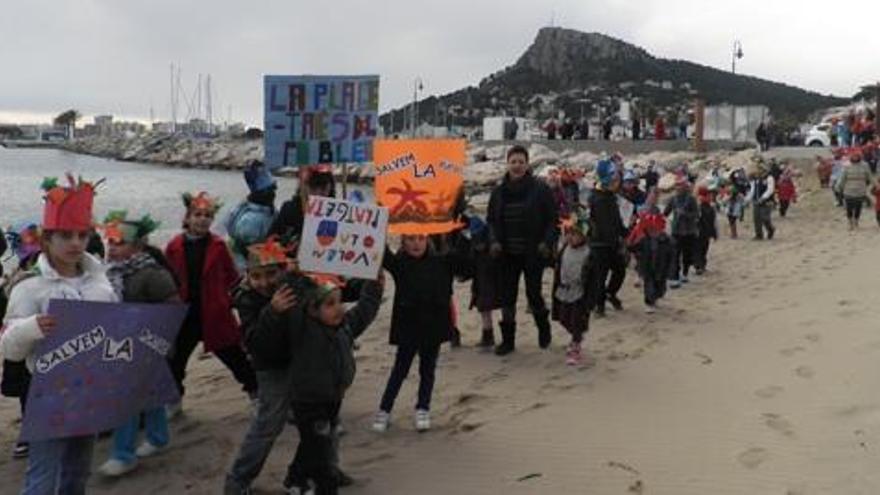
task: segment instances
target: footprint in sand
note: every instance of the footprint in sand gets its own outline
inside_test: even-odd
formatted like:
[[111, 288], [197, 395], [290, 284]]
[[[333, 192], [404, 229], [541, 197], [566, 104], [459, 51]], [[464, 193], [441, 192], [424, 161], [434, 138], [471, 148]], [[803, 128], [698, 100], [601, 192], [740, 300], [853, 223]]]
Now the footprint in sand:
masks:
[[769, 452], [763, 448], [750, 448], [737, 456], [737, 459], [740, 464], [747, 468], [752, 469], [756, 468], [769, 459]]
[[812, 343], [817, 343], [821, 341], [821, 335], [817, 333], [812, 333], [805, 335], [804, 338]]
[[791, 357], [795, 355], [800, 352], [805, 352], [806, 348], [799, 346], [794, 347], [786, 348], [780, 350], [779, 353], [783, 356], [787, 357]]
[[786, 419], [780, 415], [772, 413], [765, 413], [762, 415], [765, 425], [774, 430], [786, 436], [791, 437], [795, 436], [794, 426]]
[[550, 404], [543, 402], [537, 402], [529, 406], [522, 409], [515, 414], [519, 415], [542, 409], [548, 406]]
[[709, 356], [705, 354], [699, 352], [695, 352], [694, 355], [695, 356], [701, 360], [701, 364], [706, 365], [713, 363], [713, 359]]
[[836, 416], [849, 418], [850, 417], [858, 417], [872, 415], [877, 412], [880, 408], [877, 404], [858, 404], [837, 409], [835, 412]]
[[801, 366], [795, 369], [795, 374], [800, 377], [806, 379], [810, 379], [814, 377], [815, 373], [814, 369], [808, 366]]
[[757, 397], [765, 399], [769, 399], [774, 397], [778, 395], [784, 391], [784, 387], [773, 385], [771, 385], [758, 389], [754, 392]]

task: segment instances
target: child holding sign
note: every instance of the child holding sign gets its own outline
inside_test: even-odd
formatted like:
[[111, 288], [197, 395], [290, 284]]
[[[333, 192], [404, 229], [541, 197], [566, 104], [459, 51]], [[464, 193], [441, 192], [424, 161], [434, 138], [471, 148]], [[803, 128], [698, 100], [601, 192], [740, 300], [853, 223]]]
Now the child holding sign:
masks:
[[[189, 305], [189, 311], [177, 339], [171, 362], [172, 372], [177, 382], [180, 395], [184, 394], [183, 382], [189, 358], [200, 340], [206, 351], [214, 353], [233, 374], [250, 398], [255, 398], [257, 389], [256, 376], [241, 345], [241, 334], [232, 312], [232, 302], [230, 293], [240, 278], [226, 244], [220, 237], [212, 233], [210, 229], [220, 205], [217, 200], [203, 191], [195, 195], [185, 194], [183, 200], [187, 210], [184, 222], [185, 231], [173, 239], [166, 248], [166, 256], [179, 283], [181, 299]], [[179, 411], [179, 405], [175, 405], [172, 412]]]
[[429, 251], [428, 237], [424, 235], [402, 235], [401, 248], [397, 253], [387, 251], [384, 258], [384, 266], [395, 279], [395, 292], [390, 333], [390, 344], [397, 346], [396, 358], [373, 427], [375, 431], [384, 432], [390, 425], [392, 407], [414, 359], [418, 354], [420, 379], [415, 418], [416, 430], [423, 431], [430, 429], [430, 406], [438, 357], [441, 344], [450, 340], [452, 326], [449, 302], [453, 292], [452, 287], [454, 276], [466, 272], [466, 257], [458, 254], [458, 248], [446, 254], [437, 254]]
[[[68, 185], [59, 186], [56, 178], [44, 180], [43, 188], [46, 192], [43, 223], [42, 251], [30, 276], [17, 284], [12, 290], [0, 342], [0, 351], [6, 359], [26, 362], [28, 368], [33, 372], [37, 346], [49, 332], [66, 330], [56, 327], [56, 320], [46, 312], [50, 299], [67, 299], [110, 302], [116, 301], [117, 297], [98, 260], [85, 252], [92, 227], [92, 212], [95, 184], [77, 180], [68, 174]], [[81, 436], [34, 441], [30, 445], [30, 453], [23, 491], [24, 495], [37, 495], [51, 493], [84, 493], [90, 470], [94, 440], [94, 435]]]
[[[148, 214], [137, 220], [128, 220], [126, 211], [114, 211], [105, 218], [104, 229], [109, 265], [107, 275], [117, 295], [123, 302], [142, 303], [156, 303], [179, 302], [178, 288], [160, 250], [148, 245], [148, 235], [160, 226]], [[138, 459], [153, 456], [166, 447], [170, 440], [168, 424], [165, 407], [157, 407], [143, 411], [145, 440], [139, 447], [135, 448], [141, 415], [133, 416], [128, 422], [118, 427], [114, 433], [110, 459], [98, 469], [103, 476], [116, 477], [127, 473], [137, 467]]]
[[268, 337], [275, 336], [275, 346], [288, 349], [290, 357], [289, 368], [293, 400], [292, 405], [299, 431], [300, 443], [283, 485], [291, 493], [307, 493], [308, 479], [316, 483], [316, 494], [337, 495], [341, 479], [338, 463], [338, 415], [344, 395], [354, 380], [355, 370], [353, 344], [375, 318], [381, 302], [383, 281], [381, 274], [378, 281], [364, 281], [357, 304], [351, 310], [345, 311], [338, 279], [332, 276], [315, 275], [300, 278], [294, 289], [301, 301], [291, 310], [281, 315], [273, 313], [259, 323], [258, 331]]

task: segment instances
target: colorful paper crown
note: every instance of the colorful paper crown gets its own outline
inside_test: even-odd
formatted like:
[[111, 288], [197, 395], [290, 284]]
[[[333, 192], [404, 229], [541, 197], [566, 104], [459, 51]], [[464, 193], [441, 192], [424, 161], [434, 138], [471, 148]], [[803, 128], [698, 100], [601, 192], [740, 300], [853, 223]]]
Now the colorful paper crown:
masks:
[[216, 198], [212, 197], [206, 192], [200, 191], [194, 195], [188, 192], [182, 194], [182, 199], [187, 210], [201, 209], [210, 211], [212, 214], [217, 212], [223, 205]]
[[40, 229], [38, 223], [25, 221], [26, 222], [20, 222], [8, 228], [5, 234], [10, 248], [15, 254], [19, 261], [23, 261], [31, 257], [41, 251], [40, 238]]
[[276, 181], [270, 170], [266, 167], [264, 163], [258, 160], [251, 160], [247, 165], [244, 171], [244, 176], [250, 192], [260, 192], [271, 188], [276, 187]]
[[66, 176], [69, 185], [59, 186], [57, 178], [45, 178], [41, 186], [46, 193], [44, 197], [45, 201], [42, 228], [47, 231], [56, 230], [87, 231], [92, 228], [92, 211], [95, 189], [103, 180], [94, 183], [83, 181], [81, 177], [75, 179], [69, 172]]
[[587, 214], [579, 210], [576, 212], [561, 218], [560, 223], [560, 228], [563, 233], [577, 232], [583, 235], [587, 235], [589, 228], [589, 220]]
[[110, 242], [115, 243], [132, 243], [143, 239], [159, 227], [161, 223], [156, 221], [148, 214], [143, 216], [138, 220], [127, 220], [127, 210], [116, 210], [110, 212], [105, 218], [102, 228], [106, 239]]
[[263, 243], [253, 244], [247, 248], [248, 254], [247, 267], [252, 268], [274, 265], [286, 265], [290, 260], [289, 256], [290, 250], [286, 247], [277, 241], [274, 236], [268, 239]]
[[304, 273], [308, 282], [306, 291], [307, 299], [316, 303], [320, 303], [329, 295], [336, 290], [342, 289], [345, 285], [345, 281], [340, 277], [336, 275], [320, 273]]

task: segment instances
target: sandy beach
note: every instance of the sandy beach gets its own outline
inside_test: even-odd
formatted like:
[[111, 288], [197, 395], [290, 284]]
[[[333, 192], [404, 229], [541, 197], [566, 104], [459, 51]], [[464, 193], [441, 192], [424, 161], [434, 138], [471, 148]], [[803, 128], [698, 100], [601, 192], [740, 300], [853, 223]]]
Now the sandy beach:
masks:
[[[778, 219], [778, 238], [768, 243], [729, 239], [722, 223], [722, 239], [712, 247], [708, 273], [667, 296], [657, 314], [645, 315], [632, 270], [622, 296], [626, 309], [594, 322], [586, 339], [587, 363], [575, 369], [564, 364], [565, 331], [555, 325], [552, 350], [538, 350], [536, 332], [522, 304], [517, 352], [503, 359], [473, 349], [479, 337], [479, 314], [465, 310], [470, 286], [461, 283], [456, 289], [466, 347], [442, 352], [433, 410], [434, 430], [416, 434], [411, 415], [418, 375], [413, 371], [401, 394], [391, 430], [381, 435], [369, 430], [394, 354], [387, 341], [393, 287], [389, 287], [379, 318], [361, 339], [357, 378], [344, 404], [342, 418], [348, 432], [342, 441], [342, 464], [359, 483], [342, 491], [352, 495], [395, 494], [753, 494], [880, 494], [880, 398], [873, 396], [880, 384], [880, 340], [872, 308], [880, 307], [876, 270], [880, 235], [870, 211], [860, 232], [848, 234], [843, 212], [832, 206], [830, 191], [818, 191], [814, 173], [808, 168], [801, 182], [801, 199], [786, 219]], [[90, 494], [217, 494], [250, 419], [246, 398], [216, 358], [196, 355], [191, 362], [183, 415], [172, 422], [172, 446], [163, 455], [144, 461], [133, 474], [112, 483], [93, 474]], [[0, 476], [4, 481], [1, 493], [17, 493], [27, 462], [11, 460], [8, 454], [18, 430], [18, 403], [6, 398], [0, 402]], [[258, 494], [277, 494], [298, 438], [294, 427], [286, 429], [255, 487]], [[94, 468], [107, 458], [108, 441], [97, 447]], [[750, 233], [749, 219], [740, 232]]]

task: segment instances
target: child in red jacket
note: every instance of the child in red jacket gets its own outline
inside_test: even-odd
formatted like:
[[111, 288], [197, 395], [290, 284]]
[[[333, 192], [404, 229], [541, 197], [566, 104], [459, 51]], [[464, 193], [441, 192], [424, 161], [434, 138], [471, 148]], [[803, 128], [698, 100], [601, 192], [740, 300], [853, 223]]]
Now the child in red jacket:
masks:
[[797, 192], [793, 174], [790, 168], [786, 168], [781, 177], [777, 186], [777, 193], [779, 201], [779, 210], [780, 216], [784, 218], [791, 204], [797, 202]]
[[[226, 244], [221, 238], [210, 231], [211, 224], [221, 205], [204, 191], [195, 195], [185, 194], [183, 198], [187, 210], [184, 222], [184, 232], [172, 239], [166, 248], [166, 256], [180, 286], [180, 298], [189, 305], [189, 310], [175, 344], [175, 350], [169, 361], [182, 397], [184, 393], [183, 381], [187, 363], [197, 344], [201, 341], [205, 350], [214, 354], [229, 369], [248, 395], [253, 399], [256, 395], [257, 386], [256, 375], [242, 347], [242, 339], [238, 323], [233, 315], [231, 291], [240, 278]], [[179, 412], [180, 404], [171, 406], [171, 416]]]

